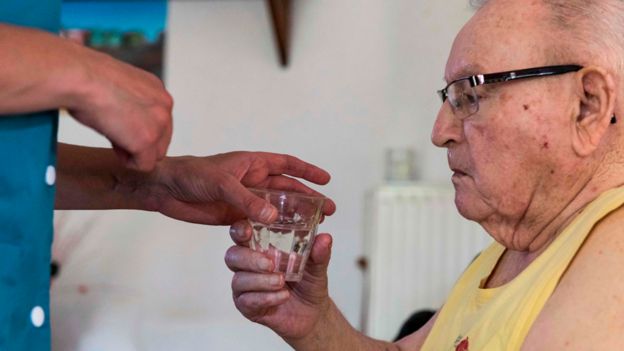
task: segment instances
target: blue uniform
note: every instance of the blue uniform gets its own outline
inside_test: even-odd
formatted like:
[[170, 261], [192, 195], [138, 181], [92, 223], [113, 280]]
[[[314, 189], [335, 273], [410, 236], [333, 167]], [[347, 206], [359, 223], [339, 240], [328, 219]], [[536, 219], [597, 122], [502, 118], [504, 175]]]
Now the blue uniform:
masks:
[[[53, 215], [56, 172], [55, 168], [58, 115], [57, 110], [16, 116], [0, 116], [0, 351], [37, 351], [50, 349], [49, 299], [49, 288]], [[0, 22], [37, 28], [57, 33], [60, 25], [60, 0], [0, 0]], [[35, 59], [46, 60], [44, 56]]]

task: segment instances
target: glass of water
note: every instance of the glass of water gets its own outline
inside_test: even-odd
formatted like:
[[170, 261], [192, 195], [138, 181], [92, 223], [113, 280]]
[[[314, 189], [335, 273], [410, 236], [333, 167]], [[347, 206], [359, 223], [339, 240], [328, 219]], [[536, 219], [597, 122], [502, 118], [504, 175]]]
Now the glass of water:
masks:
[[248, 189], [253, 193], [271, 203], [278, 211], [278, 218], [272, 223], [268, 224], [250, 221], [253, 233], [250, 245], [252, 249], [267, 254], [274, 262], [274, 272], [284, 273], [286, 281], [301, 281], [305, 266], [321, 216], [321, 211], [326, 198], [321, 196], [267, 189]]

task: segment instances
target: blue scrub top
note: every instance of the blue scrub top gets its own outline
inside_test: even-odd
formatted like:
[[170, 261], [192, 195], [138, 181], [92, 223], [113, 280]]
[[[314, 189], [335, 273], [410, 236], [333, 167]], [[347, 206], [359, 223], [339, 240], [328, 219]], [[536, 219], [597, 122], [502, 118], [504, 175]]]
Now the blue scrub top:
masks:
[[[0, 351], [43, 351], [50, 350], [49, 295], [52, 230], [56, 172], [55, 168], [58, 110], [22, 115], [0, 117]], [[37, 28], [56, 33], [60, 26], [60, 0], [0, 0], [0, 22]], [[45, 56], [36, 59], [46, 60]]]

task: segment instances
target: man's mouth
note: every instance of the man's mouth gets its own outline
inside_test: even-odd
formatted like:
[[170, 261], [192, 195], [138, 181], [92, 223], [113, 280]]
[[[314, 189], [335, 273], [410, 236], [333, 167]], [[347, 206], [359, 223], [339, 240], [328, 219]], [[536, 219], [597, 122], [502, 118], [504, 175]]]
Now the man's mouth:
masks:
[[462, 176], [466, 176], [467, 174], [464, 172], [458, 169], [452, 168], [453, 176], [462, 177]]

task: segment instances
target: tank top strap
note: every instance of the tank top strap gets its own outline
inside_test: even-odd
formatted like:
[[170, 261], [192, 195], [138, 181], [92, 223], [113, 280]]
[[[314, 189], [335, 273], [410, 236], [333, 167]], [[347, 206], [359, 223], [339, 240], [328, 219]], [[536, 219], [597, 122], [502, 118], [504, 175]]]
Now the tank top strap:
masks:
[[488, 289], [481, 288], [482, 283], [491, 273], [506, 248], [495, 242], [484, 251], [464, 272], [453, 289], [437, 318], [436, 322], [421, 350], [448, 350], [453, 351], [457, 349], [489, 351], [502, 350], [510, 351], [520, 349], [533, 323], [556, 288], [561, 278], [590, 233], [600, 220], [624, 204], [624, 187], [620, 187], [605, 192], [586, 206], [535, 260], [510, 282], [499, 287]]

